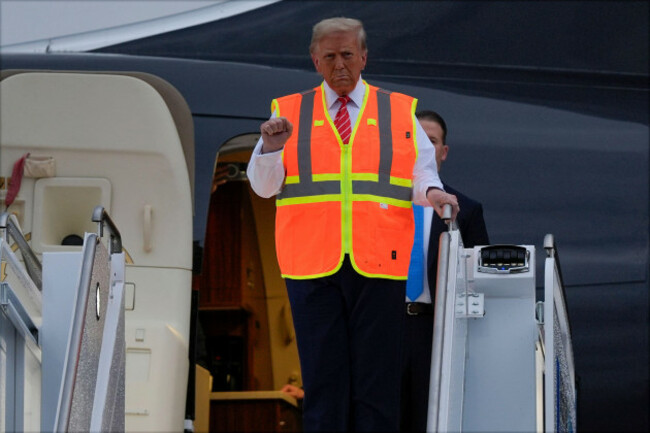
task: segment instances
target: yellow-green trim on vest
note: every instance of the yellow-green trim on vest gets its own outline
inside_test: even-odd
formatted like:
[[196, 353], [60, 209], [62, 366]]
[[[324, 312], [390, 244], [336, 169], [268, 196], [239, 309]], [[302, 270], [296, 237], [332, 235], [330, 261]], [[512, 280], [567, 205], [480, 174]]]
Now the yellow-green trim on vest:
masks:
[[351, 263], [354, 269], [360, 274], [366, 277], [373, 278], [380, 278], [394, 280], [400, 280], [404, 281], [407, 280], [407, 276], [397, 276], [381, 274], [373, 274], [362, 271], [356, 264], [356, 263], [352, 255], [350, 255], [350, 257]]
[[[342, 194], [332, 194], [330, 195], [324, 195], [306, 196], [282, 199], [276, 200], [276, 206], [283, 206], [308, 203], [337, 202], [343, 202]], [[400, 200], [379, 196], [368, 194], [351, 194], [351, 202], [375, 202], [381, 204], [385, 204], [403, 208], [410, 208], [412, 205], [412, 201], [408, 200]]]
[[343, 178], [342, 177], [340, 173], [324, 173], [320, 174], [313, 174], [311, 178], [315, 181], [339, 181]]
[[[417, 161], [419, 154], [417, 139], [417, 127], [416, 122], [418, 122], [416, 119], [413, 123], [413, 129], [412, 134], [415, 151], [415, 160]], [[414, 98], [412, 102], [412, 106], [411, 111], [414, 118], [415, 118], [416, 109], [417, 107], [418, 99]]]
[[412, 208], [412, 200], [399, 200], [390, 198], [367, 194], [353, 194], [352, 196], [354, 202], [375, 202], [381, 204], [386, 204], [398, 207], [405, 208]]
[[354, 181], [361, 181], [378, 182], [378, 174], [374, 173], [352, 173], [350, 178]]
[[339, 194], [333, 194], [329, 195], [304, 196], [291, 198], [279, 199], [276, 200], [276, 206], [283, 206], [301, 204], [310, 203], [333, 202], [342, 202], [342, 196]]
[[[279, 103], [278, 103], [277, 99], [273, 99], [271, 103], [271, 113], [276, 112], [277, 110], [276, 117], [280, 117], [281, 116]], [[281, 152], [281, 158], [283, 162], [284, 160], [284, 147]]]
[[397, 177], [390, 176], [390, 184], [412, 188], [412, 179], [399, 178]]
[[[351, 149], [354, 143], [357, 131], [366, 108], [370, 92], [370, 87], [364, 79], [363, 83], [365, 87], [363, 101], [350, 137], [349, 144], [345, 146], [339, 139], [339, 144], [341, 148], [341, 163], [340, 165], [343, 176], [341, 181], [341, 185], [343, 196], [343, 202], [341, 208], [341, 217], [342, 237], [341, 242], [343, 254], [348, 253], [352, 259], [352, 204], [353, 182], [351, 169], [352, 165], [352, 154]], [[328, 119], [336, 131], [328, 112], [324, 96], [324, 85], [323, 88], [323, 100], [325, 111], [328, 115]]]
[[338, 263], [333, 270], [322, 273], [317, 274], [303, 275], [299, 275], [281, 274], [282, 277], [291, 279], [300, 280], [305, 280], [309, 279], [320, 278], [330, 276], [334, 274], [339, 271], [343, 263], [344, 256], [342, 252], [338, 262]]

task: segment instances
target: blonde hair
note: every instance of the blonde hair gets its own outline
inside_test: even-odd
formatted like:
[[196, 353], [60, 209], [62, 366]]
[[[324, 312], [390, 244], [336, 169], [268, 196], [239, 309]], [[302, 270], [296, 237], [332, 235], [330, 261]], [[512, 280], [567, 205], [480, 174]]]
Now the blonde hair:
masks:
[[322, 20], [314, 25], [312, 35], [310, 46], [310, 53], [313, 53], [317, 45], [323, 37], [329, 34], [337, 32], [357, 32], [357, 39], [360, 47], [363, 52], [367, 52], [366, 35], [362, 22], [356, 19], [341, 17], [335, 17]]

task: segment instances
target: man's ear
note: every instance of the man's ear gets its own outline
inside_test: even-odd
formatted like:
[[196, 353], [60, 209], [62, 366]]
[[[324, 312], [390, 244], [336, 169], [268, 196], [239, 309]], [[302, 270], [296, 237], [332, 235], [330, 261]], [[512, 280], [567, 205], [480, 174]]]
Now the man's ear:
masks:
[[441, 159], [441, 161], [445, 161], [448, 155], [449, 148], [446, 144], [442, 146]]

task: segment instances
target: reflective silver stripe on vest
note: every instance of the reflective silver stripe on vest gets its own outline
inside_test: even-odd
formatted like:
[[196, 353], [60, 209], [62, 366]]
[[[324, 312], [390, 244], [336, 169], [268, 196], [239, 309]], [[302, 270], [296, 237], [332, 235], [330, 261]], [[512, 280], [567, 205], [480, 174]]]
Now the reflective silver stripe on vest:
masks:
[[380, 139], [380, 148], [379, 175], [378, 181], [380, 184], [389, 185], [393, 154], [393, 147], [391, 127], [391, 113], [390, 92], [379, 88], [377, 91], [378, 117], [378, 123]]
[[279, 196], [280, 199], [322, 195], [335, 194], [340, 194], [341, 189], [340, 186], [340, 181], [326, 181], [310, 182], [307, 184], [303, 184], [301, 179], [301, 183], [291, 184], [286, 184]]
[[312, 175], [311, 138], [315, 90], [310, 90], [303, 93], [301, 103], [299, 117], [299, 128], [297, 142], [298, 183], [286, 184], [278, 196], [279, 199], [332, 194], [340, 194], [340, 181], [325, 181], [313, 182]]
[[378, 182], [358, 181], [353, 181], [353, 190], [354, 194], [366, 194], [394, 198], [400, 200], [410, 201], [412, 197], [412, 188], [390, 184], [390, 178], [393, 156], [393, 146], [391, 124], [391, 108], [390, 95], [392, 92], [382, 89], [377, 89], [377, 96], [378, 122], [380, 141], [380, 158], [379, 165]]
[[403, 186], [395, 185], [388, 183], [368, 181], [353, 181], [352, 184], [353, 194], [373, 195], [383, 197], [387, 197], [405, 201], [411, 201], [412, 197], [412, 188]]
[[297, 143], [297, 150], [298, 172], [299, 183], [296, 185], [303, 185], [306, 190], [311, 190], [313, 182], [312, 177], [311, 137], [313, 117], [313, 110], [315, 91], [311, 90], [303, 93], [301, 103], [299, 118], [299, 131]]
[[[285, 185], [278, 197], [279, 199], [336, 194], [341, 194], [340, 181], [320, 181], [314, 182], [312, 178], [311, 137], [315, 91], [311, 90], [303, 93], [300, 109], [297, 151], [298, 169], [298, 182]], [[393, 145], [391, 127], [391, 113], [390, 92], [380, 89], [377, 93], [379, 137], [380, 141], [380, 155], [378, 182], [360, 180], [352, 182], [352, 195], [371, 195], [410, 201], [412, 196], [412, 188], [390, 184], [390, 177], [393, 155]]]

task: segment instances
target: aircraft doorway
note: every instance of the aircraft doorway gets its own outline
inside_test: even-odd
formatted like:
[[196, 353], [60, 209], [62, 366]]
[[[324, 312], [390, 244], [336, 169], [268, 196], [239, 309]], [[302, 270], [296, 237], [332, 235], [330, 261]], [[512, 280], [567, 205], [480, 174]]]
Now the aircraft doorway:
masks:
[[[277, 264], [274, 239], [275, 200], [259, 198], [251, 189], [246, 174], [246, 166], [260, 134], [244, 134], [232, 138], [221, 146], [216, 159], [205, 236], [202, 271], [199, 277], [199, 322], [205, 338], [205, 349], [203, 360], [213, 377], [212, 392], [237, 391], [277, 391], [286, 383], [301, 385], [299, 364], [286, 288]], [[201, 363], [201, 348], [199, 347], [199, 363]]]

